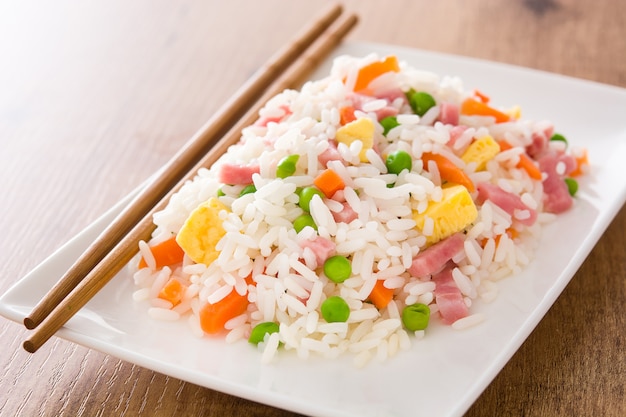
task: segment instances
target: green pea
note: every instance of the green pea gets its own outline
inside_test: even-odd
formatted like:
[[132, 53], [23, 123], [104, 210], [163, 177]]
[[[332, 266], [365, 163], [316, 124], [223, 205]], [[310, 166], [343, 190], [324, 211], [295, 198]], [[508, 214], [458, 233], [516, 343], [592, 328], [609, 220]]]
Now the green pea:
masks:
[[552, 135], [550, 139], [552, 141], [561, 141], [565, 143], [567, 145], [568, 142], [566, 138], [562, 134], [556, 133]]
[[578, 183], [575, 179], [571, 178], [565, 178], [564, 180], [568, 188], [569, 193], [572, 197], [573, 196], [577, 193], [578, 189]]
[[314, 221], [311, 215], [309, 214], [303, 214], [295, 219], [293, 224], [296, 231], [298, 233], [307, 226], [309, 226], [316, 230], [317, 230], [317, 226]]
[[436, 102], [433, 97], [429, 94], [425, 92], [416, 92], [415, 90], [411, 89], [407, 95], [408, 100], [411, 107], [416, 114], [422, 117], [428, 110], [436, 105]]
[[219, 190], [218, 188], [216, 195], [217, 193], [217, 197], [221, 197], [227, 195], [224, 192], [222, 188], [220, 188]]
[[319, 195], [321, 198], [325, 198], [323, 192], [316, 187], [310, 186], [302, 189], [299, 196], [299, 206], [304, 210], [308, 212], [310, 211], [310, 203], [312, 199], [315, 195]]
[[324, 301], [321, 306], [321, 310], [322, 316], [328, 323], [337, 322], [345, 322], [348, 320], [350, 313], [350, 309], [346, 301], [342, 298], [338, 296], [331, 296]]
[[409, 172], [412, 168], [412, 158], [409, 153], [403, 150], [397, 150], [387, 156], [385, 164], [389, 173], [395, 174], [399, 174], [406, 168]]
[[428, 306], [420, 303], [416, 303], [405, 307], [402, 312], [402, 321], [405, 327], [406, 328], [411, 331], [423, 330], [427, 327], [429, 322], [430, 310]]
[[263, 322], [256, 325], [251, 331], [249, 338], [249, 342], [253, 344], [257, 344], [263, 341], [266, 334], [275, 333], [279, 331], [279, 324], [272, 322]]
[[256, 192], [256, 188], [254, 184], [249, 184], [251, 185], [248, 185], [242, 189], [239, 195], [239, 197], [243, 196], [243, 195]]
[[300, 156], [296, 154], [290, 155], [284, 157], [278, 162], [276, 172], [276, 178], [285, 178], [290, 176], [294, 174], [296, 170], [296, 165], [298, 161]]
[[345, 257], [340, 255], [336, 255], [331, 257], [330, 257], [325, 261], [323, 266], [324, 274], [332, 281], [336, 283], [342, 283], [351, 276], [352, 272], [351, 262]]
[[390, 130], [398, 126], [399, 124], [397, 120], [397, 117], [393, 116], [389, 116], [384, 118], [380, 121], [380, 123], [384, 130], [383, 133], [386, 136]]

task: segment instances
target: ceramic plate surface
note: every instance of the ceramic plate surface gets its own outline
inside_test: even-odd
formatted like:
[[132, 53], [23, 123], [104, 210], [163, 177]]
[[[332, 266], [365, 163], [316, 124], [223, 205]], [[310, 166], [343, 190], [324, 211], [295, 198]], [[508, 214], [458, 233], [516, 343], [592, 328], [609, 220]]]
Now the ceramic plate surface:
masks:
[[[442, 326], [430, 327], [425, 338], [383, 364], [373, 360], [363, 369], [354, 368], [350, 354], [333, 361], [313, 358], [305, 362], [284, 351], [272, 365], [261, 365], [259, 352], [243, 341], [230, 346], [218, 339], [197, 339], [190, 332], [185, 321], [174, 323], [155, 322], [148, 317], [145, 306], [136, 305], [131, 298], [134, 287], [128, 271], [123, 271], [57, 333], [60, 337], [167, 375], [240, 397], [305, 414], [325, 416], [459, 416], [466, 411], [530, 334], [578, 269], [626, 199], [626, 90], [619, 88], [501, 64], [379, 44], [345, 43], [333, 55], [348, 54], [360, 56], [375, 52], [381, 55], [393, 53], [413, 66], [441, 74], [461, 77], [466, 89], [478, 88], [490, 95], [494, 103], [503, 107], [521, 106], [524, 119], [551, 119], [558, 131], [566, 135], [571, 145], [587, 147], [591, 161], [591, 174], [580, 180], [580, 189], [574, 207], [544, 229], [544, 236], [534, 260], [522, 273], [499, 282], [499, 296], [490, 304], [475, 303], [472, 311], [485, 313], [487, 319], [478, 326], [461, 331]], [[18, 323], [124, 205], [122, 201], [22, 279], [0, 299], [0, 314]], [[328, 73], [330, 58], [318, 71], [314, 79]]]

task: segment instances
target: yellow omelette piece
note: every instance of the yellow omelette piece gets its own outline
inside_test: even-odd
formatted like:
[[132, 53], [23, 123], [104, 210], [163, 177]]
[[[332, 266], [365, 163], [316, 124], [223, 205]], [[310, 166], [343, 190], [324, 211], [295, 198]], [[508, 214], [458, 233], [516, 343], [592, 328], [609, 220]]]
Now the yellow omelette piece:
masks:
[[413, 218], [418, 229], [423, 230], [427, 218], [431, 218], [434, 223], [433, 231], [432, 235], [426, 236], [428, 245], [435, 243], [448, 237], [455, 233], [463, 230], [477, 218], [478, 212], [470, 194], [466, 187], [459, 185], [454, 185], [443, 189], [443, 196], [440, 202], [431, 202], [428, 207], [423, 213], [413, 212]]
[[476, 140], [470, 145], [461, 158], [466, 163], [476, 162], [476, 171], [481, 171], [485, 169], [487, 162], [496, 156], [500, 151], [500, 146], [489, 134]]
[[194, 262], [208, 265], [218, 257], [219, 253], [216, 249], [216, 245], [225, 234], [219, 214], [221, 210], [227, 210], [226, 206], [220, 202], [217, 198], [213, 197], [193, 210], [176, 236], [176, 241], [183, 250]]
[[365, 154], [367, 150], [372, 148], [375, 130], [375, 126], [371, 119], [363, 117], [346, 124], [337, 130], [335, 139], [339, 142], [348, 146], [356, 140], [360, 140], [363, 145], [359, 155], [360, 162], [369, 162]]

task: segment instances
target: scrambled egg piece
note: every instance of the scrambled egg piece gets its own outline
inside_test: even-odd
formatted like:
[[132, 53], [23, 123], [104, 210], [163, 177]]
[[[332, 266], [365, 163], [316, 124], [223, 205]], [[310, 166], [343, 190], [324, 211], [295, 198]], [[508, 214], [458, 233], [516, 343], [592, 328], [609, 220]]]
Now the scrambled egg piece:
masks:
[[472, 143], [461, 157], [464, 162], [468, 163], [475, 162], [476, 164], [476, 171], [481, 171], [485, 169], [487, 162], [496, 156], [500, 151], [500, 146], [489, 134], [476, 140]]
[[219, 216], [220, 210], [227, 210], [227, 207], [220, 202], [217, 198], [211, 198], [206, 202], [197, 207], [189, 216], [176, 237], [176, 241], [183, 250], [194, 262], [208, 265], [218, 257], [219, 253], [216, 249], [216, 244], [226, 234]]
[[363, 117], [346, 124], [336, 131], [336, 139], [338, 142], [343, 143], [348, 146], [354, 141], [359, 140], [362, 142], [363, 146], [359, 154], [359, 158], [361, 162], [369, 162], [365, 154], [367, 150], [372, 148], [375, 130], [374, 123], [368, 117]]
[[416, 223], [416, 227], [423, 230], [427, 218], [433, 219], [434, 224], [433, 233], [426, 237], [429, 245], [444, 239], [464, 229], [476, 219], [478, 215], [477, 209], [468, 190], [464, 186], [458, 185], [443, 188], [443, 196], [441, 201], [437, 202], [431, 202], [428, 207], [423, 213], [413, 212], [413, 218]]

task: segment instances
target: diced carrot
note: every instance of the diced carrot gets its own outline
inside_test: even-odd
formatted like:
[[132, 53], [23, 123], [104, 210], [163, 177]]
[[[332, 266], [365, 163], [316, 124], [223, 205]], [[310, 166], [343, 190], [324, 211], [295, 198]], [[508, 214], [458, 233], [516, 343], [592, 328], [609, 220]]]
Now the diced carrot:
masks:
[[[508, 236], [510, 239], [514, 239], [519, 236], [519, 231], [513, 228], [514, 227], [510, 227], [505, 230], [505, 232]], [[487, 241], [490, 239], [485, 237], [485, 238], [481, 239], [479, 243], [482, 248], [486, 247]], [[496, 246], [499, 245], [502, 234], [497, 234], [494, 239]]]
[[250, 273], [245, 279], [245, 281], [247, 285], [251, 285], [256, 286], [256, 282], [254, 281], [252, 273]]
[[539, 168], [535, 163], [528, 155], [524, 153], [525, 154], [520, 154], [520, 160], [517, 167], [525, 170], [531, 178], [538, 180], [542, 180], [542, 174]]
[[331, 198], [336, 192], [345, 188], [345, 184], [343, 180], [334, 170], [330, 169], [326, 169], [317, 176], [314, 180], [314, 185], [318, 188], [324, 193], [327, 198]]
[[571, 171], [569, 175], [573, 177], [579, 176], [585, 173], [586, 166], [590, 165], [588, 159], [588, 154], [586, 149], [582, 149], [580, 154], [574, 156], [576, 162], [576, 166], [572, 172]]
[[233, 289], [228, 295], [219, 301], [213, 304], [207, 303], [200, 309], [199, 316], [201, 328], [208, 334], [216, 334], [224, 330], [224, 326], [227, 321], [244, 313], [248, 306], [249, 302], [246, 295], [241, 295]]
[[475, 191], [475, 187], [472, 181], [466, 173], [448, 159], [439, 154], [427, 153], [423, 153], [422, 158], [424, 164], [424, 168], [428, 170], [428, 161], [434, 161], [438, 168], [441, 179], [450, 182], [465, 186], [469, 192]]
[[355, 120], [356, 120], [356, 117], [354, 113], [356, 109], [352, 106], [346, 106], [339, 109], [340, 115], [340, 123], [342, 126]]
[[499, 142], [498, 140], [499, 147], [500, 145], [501, 152], [512, 149], [513, 147], [510, 143], [504, 140], [500, 140]]
[[[165, 266], [173, 265], [182, 262], [184, 257], [184, 252], [177, 243], [175, 237], [173, 237], [154, 246], [150, 247], [150, 249], [156, 261], [156, 268], [159, 269]], [[139, 269], [147, 267], [147, 264], [143, 257], [140, 260], [138, 267]]]
[[509, 238], [514, 239], [518, 237], [519, 235], [519, 231], [516, 229], [512, 227], [510, 227], [506, 229], [506, 232], [509, 237]]
[[158, 298], [171, 302], [174, 307], [179, 304], [183, 297], [187, 288], [186, 286], [181, 283], [177, 278], [171, 277], [158, 294]]
[[[518, 237], [519, 235], [519, 231], [512, 227], [510, 227], [505, 230], [505, 232], [510, 239], [514, 239]], [[504, 235], [500, 234], [499, 234], [495, 236], [495, 243], [497, 247], [500, 243], [501, 237]], [[487, 239], [485, 237], [481, 243], [482, 247], [484, 247], [486, 243]]]
[[474, 92], [475, 97], [479, 99], [482, 102], [486, 104], [489, 103], [490, 99], [491, 98], [480, 91], [476, 89]]
[[[539, 168], [535, 162], [525, 153], [522, 153], [519, 155], [520, 159], [516, 167], [522, 169], [526, 171], [530, 178], [538, 180], [542, 180], [542, 174]], [[502, 151], [508, 150], [512, 148], [512, 145], [503, 140], [498, 142]]]
[[369, 300], [380, 310], [386, 307], [392, 299], [394, 290], [388, 288], [384, 286], [384, 280], [377, 280], [377, 281], [369, 296]]
[[510, 120], [510, 117], [505, 113], [499, 110], [494, 108], [483, 102], [472, 98], [468, 98], [462, 102], [460, 113], [464, 115], [491, 116], [495, 118], [496, 123], [500, 123], [505, 122]]
[[386, 57], [381, 61], [376, 61], [361, 68], [358, 73], [354, 88], [355, 93], [366, 89], [371, 81], [383, 74], [389, 72], [399, 72], [400, 68], [396, 56], [391, 55]]

